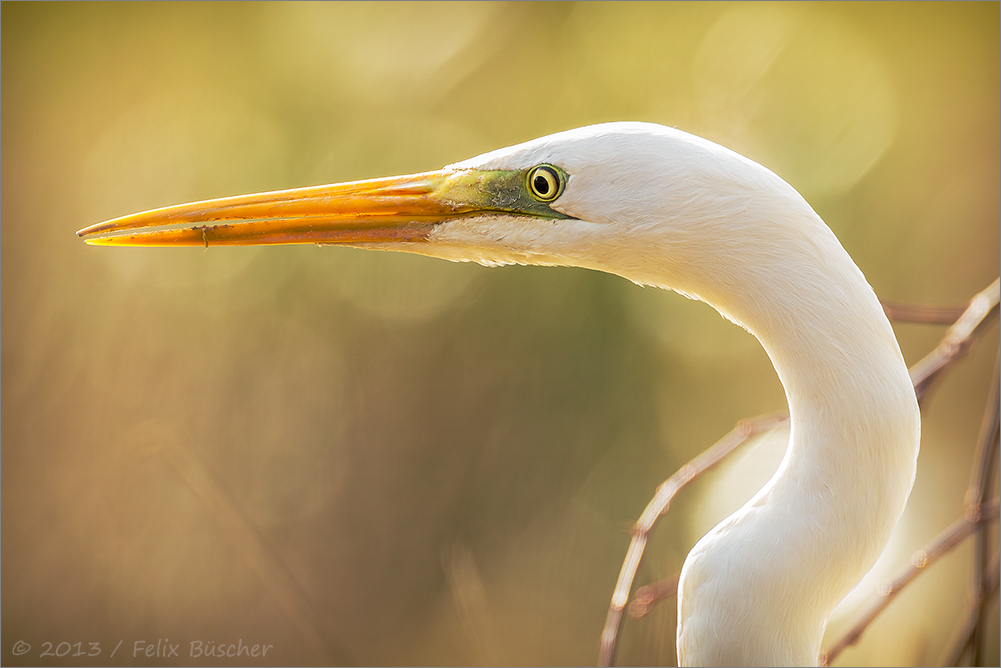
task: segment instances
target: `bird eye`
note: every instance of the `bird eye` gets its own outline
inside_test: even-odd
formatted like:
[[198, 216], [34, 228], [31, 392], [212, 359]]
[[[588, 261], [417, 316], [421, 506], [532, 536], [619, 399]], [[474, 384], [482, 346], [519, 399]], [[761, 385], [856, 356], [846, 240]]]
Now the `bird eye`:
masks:
[[550, 165], [539, 165], [530, 170], [527, 177], [528, 189], [534, 198], [543, 202], [552, 202], [562, 194], [566, 181], [565, 175], [558, 169]]

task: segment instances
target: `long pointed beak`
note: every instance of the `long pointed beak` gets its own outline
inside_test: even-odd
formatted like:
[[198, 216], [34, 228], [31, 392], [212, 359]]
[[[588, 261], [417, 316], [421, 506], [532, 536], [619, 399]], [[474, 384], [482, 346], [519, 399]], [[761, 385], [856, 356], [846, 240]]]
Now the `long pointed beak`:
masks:
[[442, 171], [223, 198], [167, 207], [129, 215], [85, 228], [76, 233], [89, 244], [115, 246], [194, 246], [316, 243], [321, 244], [407, 241], [422, 242], [439, 222], [447, 219], [490, 209], [479, 183], [482, 173]]

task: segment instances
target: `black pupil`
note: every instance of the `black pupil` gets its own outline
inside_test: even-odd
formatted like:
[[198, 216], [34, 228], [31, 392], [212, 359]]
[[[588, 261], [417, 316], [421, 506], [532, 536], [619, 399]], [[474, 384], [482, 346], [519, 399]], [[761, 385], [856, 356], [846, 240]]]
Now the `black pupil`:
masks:
[[550, 187], [548, 179], [540, 173], [535, 177], [534, 184], [537, 191], [540, 195], [544, 196], [548, 196], [550, 193]]

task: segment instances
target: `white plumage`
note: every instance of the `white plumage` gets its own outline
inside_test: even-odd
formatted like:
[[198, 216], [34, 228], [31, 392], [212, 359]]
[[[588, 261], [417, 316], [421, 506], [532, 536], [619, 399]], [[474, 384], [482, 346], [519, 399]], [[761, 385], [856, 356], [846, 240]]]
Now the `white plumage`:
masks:
[[[671, 289], [706, 302], [757, 337], [771, 359], [785, 389], [792, 419], [788, 450], [775, 476], [753, 499], [700, 540], [685, 560], [679, 587], [678, 657], [683, 665], [814, 665], [829, 613], [876, 561], [902, 512], [914, 478], [920, 426], [917, 403], [896, 339], [871, 287], [829, 228], [793, 188], [767, 169], [719, 145], [677, 130], [647, 123], [612, 123], [571, 130], [492, 152], [425, 175], [330, 186], [319, 200], [314, 188], [185, 205], [119, 219], [80, 232], [84, 236], [156, 225], [251, 218], [284, 236], [255, 237], [236, 225], [146, 231], [131, 235], [94, 238], [94, 242], [119, 245], [322, 242], [419, 253], [459, 261], [579, 266], [617, 274], [637, 283]], [[497, 204], [499, 196], [532, 186], [514, 177], [540, 165], [553, 165], [566, 175], [563, 192], [540, 208]], [[306, 212], [279, 208], [317, 198]]]
[[869, 284], [828, 227], [796, 191], [769, 170], [709, 141], [669, 128], [637, 123], [617, 123], [572, 130], [459, 163], [454, 168], [509, 169], [536, 163], [556, 163], [570, 174], [566, 190], [553, 207], [577, 219], [542, 227], [521, 221], [466, 219], [442, 225], [432, 239], [449, 247], [444, 253], [431, 246], [429, 254], [482, 261], [582, 266], [618, 274], [638, 283], [673, 289], [704, 301], [757, 337], [772, 360], [786, 391], [792, 426], [789, 448], [776, 475], [746, 506], [719, 524], [697, 544], [686, 559], [679, 588], [678, 655], [682, 665], [815, 665], [829, 613], [875, 563], [903, 510], [914, 477], [920, 430], [918, 408], [908, 373], [891, 328]]

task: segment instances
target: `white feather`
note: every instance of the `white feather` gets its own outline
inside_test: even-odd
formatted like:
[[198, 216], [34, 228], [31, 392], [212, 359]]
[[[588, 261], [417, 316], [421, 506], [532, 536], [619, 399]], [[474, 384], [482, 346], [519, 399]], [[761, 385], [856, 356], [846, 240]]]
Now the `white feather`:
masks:
[[791, 414], [790, 444], [775, 476], [750, 502], [702, 538], [686, 558], [679, 588], [678, 655], [683, 665], [815, 665], [828, 615], [877, 560], [903, 510], [914, 478], [920, 427], [917, 403], [895, 337], [869, 284], [828, 227], [794, 189], [769, 170], [714, 143], [674, 129], [643, 123], [611, 123], [562, 132], [451, 165], [449, 169], [524, 169], [540, 163], [556, 164], [569, 175], [565, 191], [552, 206], [572, 219], [552, 220], [513, 215], [487, 215], [444, 222], [420, 248], [387, 244], [382, 247], [492, 265], [510, 263], [580, 266], [617, 274], [637, 283], [672, 289], [704, 301], [757, 337], [768, 353], [785, 388]]

